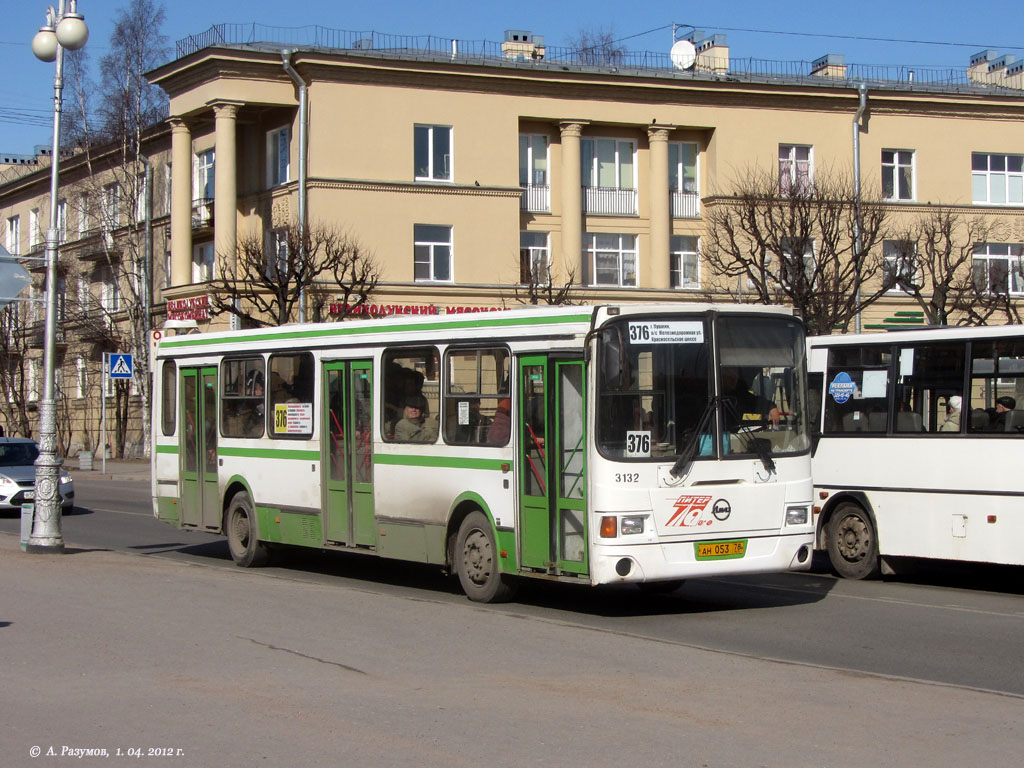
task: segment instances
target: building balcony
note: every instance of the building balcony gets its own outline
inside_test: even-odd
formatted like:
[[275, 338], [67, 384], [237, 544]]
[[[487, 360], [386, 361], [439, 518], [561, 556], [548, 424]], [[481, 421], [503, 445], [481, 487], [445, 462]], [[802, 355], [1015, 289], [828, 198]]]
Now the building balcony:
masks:
[[683, 192], [671, 191], [671, 212], [672, 218], [681, 219], [693, 219], [700, 218], [700, 198], [699, 194], [688, 192]]
[[551, 209], [550, 204], [550, 186], [546, 185], [529, 185], [522, 188], [521, 203], [520, 207], [522, 211], [534, 213], [549, 213]]
[[629, 189], [590, 187], [583, 187], [583, 209], [586, 214], [602, 215], [637, 216], [637, 190]]
[[193, 230], [209, 228], [213, 223], [213, 217], [214, 199], [203, 198], [194, 200], [192, 204], [192, 212], [191, 221]]

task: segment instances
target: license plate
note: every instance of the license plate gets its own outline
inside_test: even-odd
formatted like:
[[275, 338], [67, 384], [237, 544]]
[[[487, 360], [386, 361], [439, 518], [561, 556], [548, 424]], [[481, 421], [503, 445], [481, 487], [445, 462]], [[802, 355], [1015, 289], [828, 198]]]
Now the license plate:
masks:
[[34, 491], [25, 491], [23, 497], [26, 500], [34, 500]]
[[699, 542], [695, 544], [695, 556], [696, 560], [735, 559], [744, 557], [747, 545], [747, 540], [735, 540], [733, 541]]

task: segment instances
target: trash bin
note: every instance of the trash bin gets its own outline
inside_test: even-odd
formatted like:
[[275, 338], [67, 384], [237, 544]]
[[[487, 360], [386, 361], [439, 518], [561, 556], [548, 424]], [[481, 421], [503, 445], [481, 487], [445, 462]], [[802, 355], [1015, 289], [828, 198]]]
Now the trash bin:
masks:
[[93, 471], [93, 453], [90, 451], [80, 451], [78, 456], [79, 464], [79, 470], [88, 471]]

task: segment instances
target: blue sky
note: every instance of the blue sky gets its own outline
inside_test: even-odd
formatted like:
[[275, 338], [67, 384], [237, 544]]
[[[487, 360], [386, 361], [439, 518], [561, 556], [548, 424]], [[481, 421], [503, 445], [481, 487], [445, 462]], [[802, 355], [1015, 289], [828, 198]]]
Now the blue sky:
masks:
[[[940, 0], [929, 3], [870, 0], [843, 4], [786, 0], [776, 3], [748, 0], [703, 4], [649, 1], [639, 6], [612, 0], [524, 0], [495, 4], [480, 0], [443, 1], [377, 0], [367, 3], [312, 0], [294, 4], [275, 0], [171, 0], [165, 3], [167, 21], [163, 30], [170, 43], [219, 23], [254, 23], [291, 28], [315, 24], [335, 29], [501, 41], [505, 29], [520, 29], [543, 35], [549, 46], [567, 45], [571, 37], [583, 27], [613, 31], [629, 49], [666, 52], [672, 43], [672, 22], [726, 35], [732, 57], [785, 61], [812, 60], [828, 53], [844, 54], [847, 63], [964, 68], [971, 54], [986, 47], [1024, 59], [1024, 3], [981, 4]], [[48, 0], [0, 0], [0, 152], [28, 154], [35, 145], [50, 143], [54, 66], [35, 60], [29, 42], [44, 19]], [[89, 51], [94, 62], [106, 53], [113, 19], [126, 0], [78, 0], [90, 30]]]

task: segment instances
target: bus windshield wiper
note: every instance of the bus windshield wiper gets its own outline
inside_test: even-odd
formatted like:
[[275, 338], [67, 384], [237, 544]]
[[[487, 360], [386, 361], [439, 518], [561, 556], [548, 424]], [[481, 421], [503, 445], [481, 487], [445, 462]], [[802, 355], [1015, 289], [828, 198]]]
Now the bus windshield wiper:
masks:
[[713, 396], [708, 402], [703, 411], [695, 428], [690, 435], [677, 460], [669, 472], [673, 478], [679, 478], [686, 474], [696, 455], [701, 437], [706, 434], [705, 428], [718, 407], [720, 400], [719, 396]]
[[769, 450], [769, 441], [758, 438], [742, 426], [742, 419], [736, 407], [736, 402], [734, 398], [724, 398], [724, 405], [727, 412], [736, 422], [738, 426], [736, 434], [740, 436], [743, 442], [744, 451], [748, 453], [756, 453], [768, 473], [776, 473], [776, 467]]

